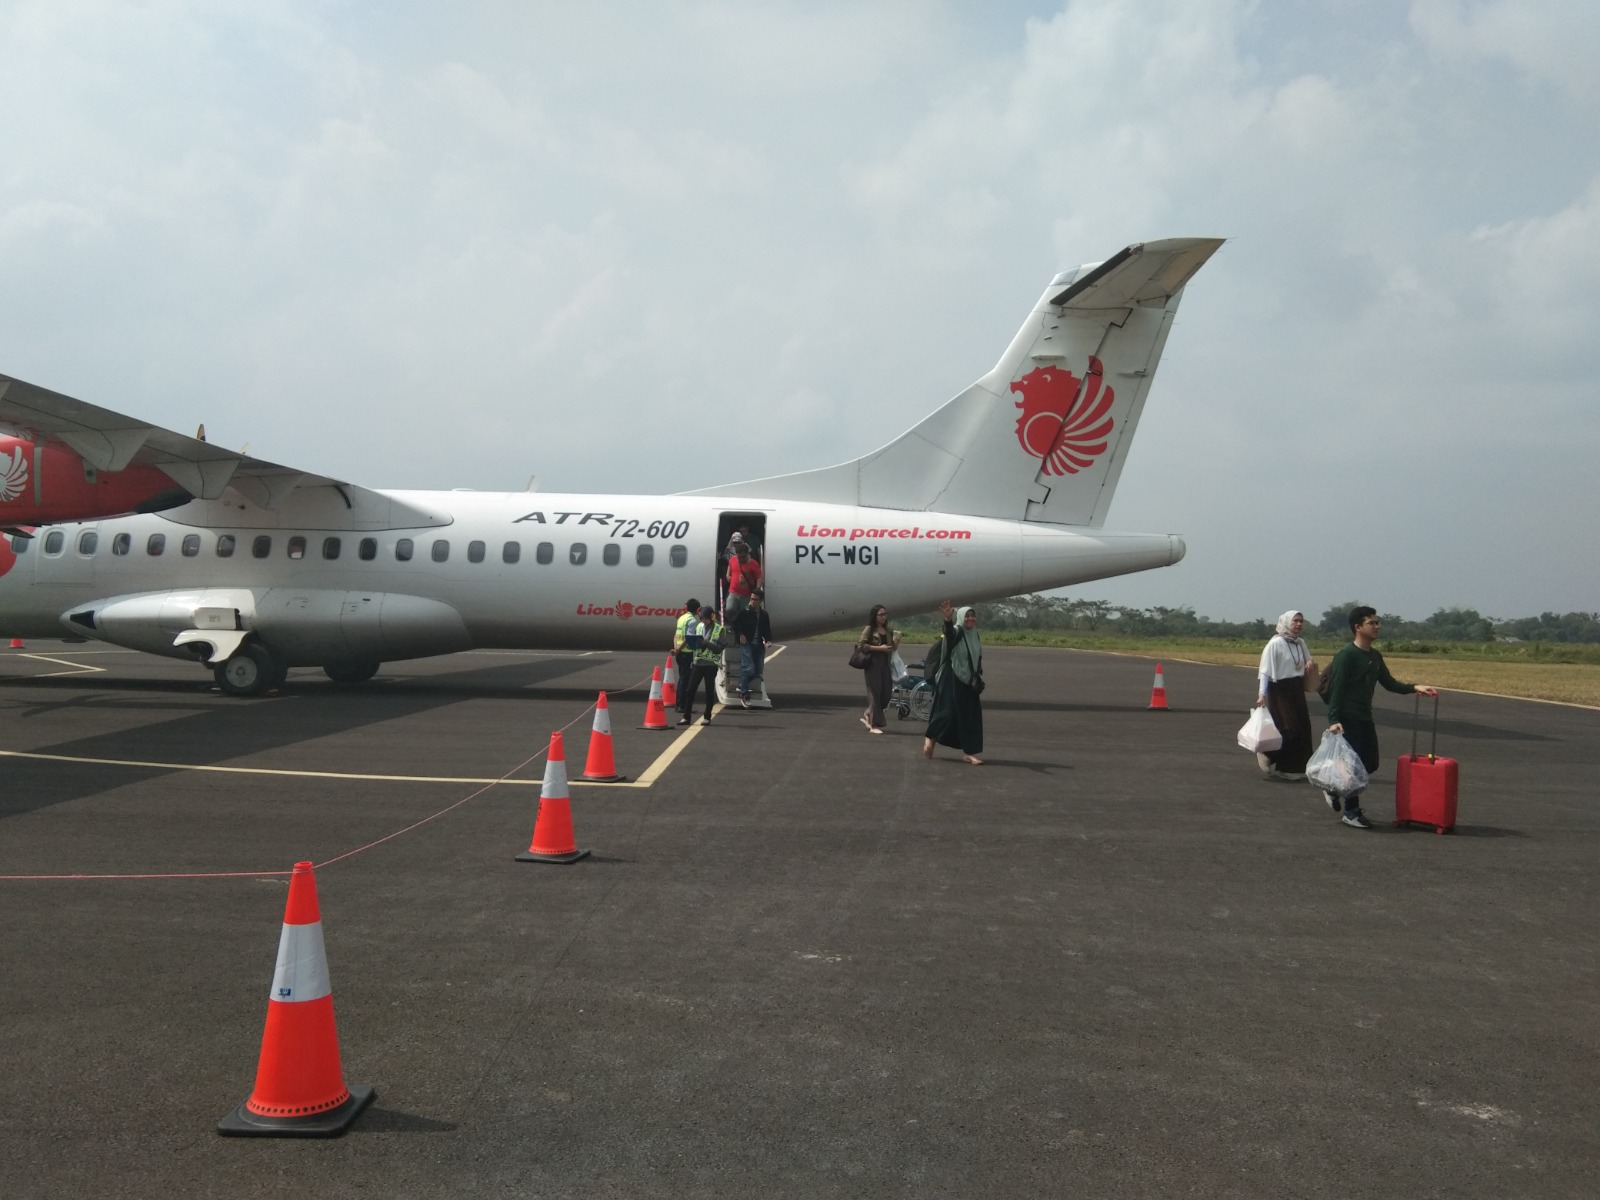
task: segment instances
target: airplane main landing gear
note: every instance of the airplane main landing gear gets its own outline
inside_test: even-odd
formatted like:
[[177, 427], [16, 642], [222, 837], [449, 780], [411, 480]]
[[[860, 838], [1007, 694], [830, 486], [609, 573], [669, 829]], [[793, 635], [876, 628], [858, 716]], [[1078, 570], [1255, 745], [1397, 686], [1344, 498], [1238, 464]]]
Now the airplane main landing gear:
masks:
[[214, 668], [214, 676], [218, 687], [226, 695], [242, 697], [259, 696], [268, 689], [283, 684], [288, 669], [267, 646], [253, 641], [242, 645], [237, 652]]
[[333, 682], [339, 684], [357, 684], [366, 682], [375, 676], [381, 664], [375, 661], [357, 661], [323, 665], [323, 672]]

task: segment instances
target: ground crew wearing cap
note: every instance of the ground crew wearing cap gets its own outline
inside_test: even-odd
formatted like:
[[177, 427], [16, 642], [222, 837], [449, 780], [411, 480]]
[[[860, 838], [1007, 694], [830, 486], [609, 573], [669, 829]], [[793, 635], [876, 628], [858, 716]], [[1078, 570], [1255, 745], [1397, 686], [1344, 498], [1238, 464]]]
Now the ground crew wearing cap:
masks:
[[716, 697], [715, 680], [720, 668], [725, 629], [716, 619], [715, 610], [709, 606], [701, 607], [698, 620], [686, 631], [685, 644], [693, 647], [693, 669], [687, 686], [680, 690], [680, 696], [684, 698], [684, 706], [678, 725], [691, 725], [695, 693], [704, 681], [705, 705], [702, 723], [710, 725]]

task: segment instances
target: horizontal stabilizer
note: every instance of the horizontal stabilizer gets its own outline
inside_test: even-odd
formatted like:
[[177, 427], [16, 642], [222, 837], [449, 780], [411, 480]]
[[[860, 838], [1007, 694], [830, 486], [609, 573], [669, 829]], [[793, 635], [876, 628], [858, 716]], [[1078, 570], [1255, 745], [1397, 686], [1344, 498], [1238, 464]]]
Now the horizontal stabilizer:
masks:
[[1131, 246], [1101, 264], [1078, 270], [1079, 277], [1052, 299], [1052, 304], [1072, 309], [1122, 308], [1137, 305], [1165, 305], [1199, 269], [1221, 244], [1221, 239], [1170, 239]]

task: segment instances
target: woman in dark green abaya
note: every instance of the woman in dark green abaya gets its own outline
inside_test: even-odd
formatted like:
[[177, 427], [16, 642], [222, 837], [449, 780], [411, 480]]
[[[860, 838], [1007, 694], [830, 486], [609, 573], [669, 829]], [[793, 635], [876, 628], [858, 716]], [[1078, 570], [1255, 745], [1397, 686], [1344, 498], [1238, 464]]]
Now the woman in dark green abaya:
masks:
[[982, 649], [975, 611], [970, 607], [955, 609], [948, 600], [939, 606], [944, 619], [944, 641], [940, 667], [935, 682], [935, 697], [923, 747], [923, 756], [932, 759], [936, 743], [961, 749], [964, 762], [980, 766], [983, 761], [979, 756], [983, 748], [982, 712], [979, 691], [982, 685]]

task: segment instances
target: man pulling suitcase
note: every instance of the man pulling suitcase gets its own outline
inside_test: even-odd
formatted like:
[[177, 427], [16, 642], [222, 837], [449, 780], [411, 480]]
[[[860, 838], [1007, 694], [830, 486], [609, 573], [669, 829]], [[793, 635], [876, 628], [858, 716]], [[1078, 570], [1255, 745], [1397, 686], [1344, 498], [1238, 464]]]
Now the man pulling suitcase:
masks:
[[[1341, 733], [1360, 757], [1369, 774], [1379, 766], [1379, 750], [1370, 702], [1378, 684], [1397, 694], [1419, 694], [1437, 697], [1437, 690], [1424, 684], [1399, 683], [1390, 673], [1374, 643], [1381, 634], [1381, 620], [1372, 607], [1359, 606], [1351, 610], [1348, 620], [1354, 640], [1335, 655], [1329, 667], [1330, 680], [1327, 699], [1330, 732]], [[1360, 808], [1360, 791], [1341, 798], [1337, 793], [1323, 792], [1329, 805], [1348, 827], [1367, 830], [1373, 827]]]

